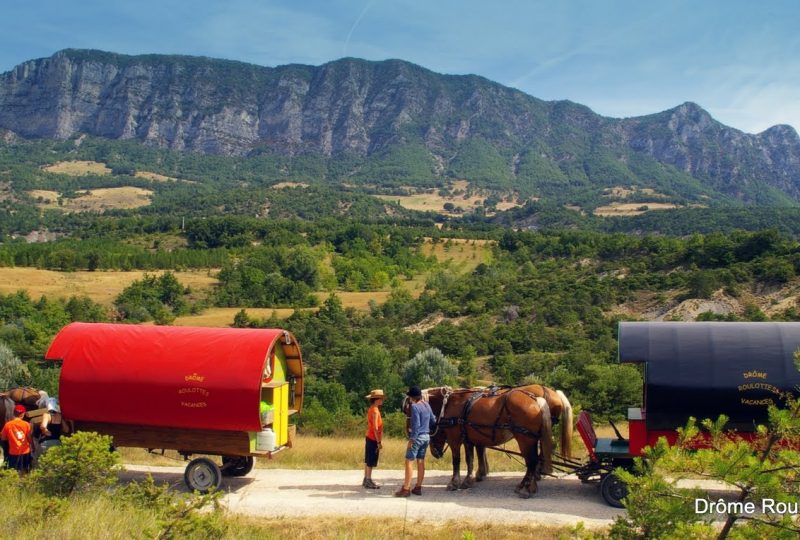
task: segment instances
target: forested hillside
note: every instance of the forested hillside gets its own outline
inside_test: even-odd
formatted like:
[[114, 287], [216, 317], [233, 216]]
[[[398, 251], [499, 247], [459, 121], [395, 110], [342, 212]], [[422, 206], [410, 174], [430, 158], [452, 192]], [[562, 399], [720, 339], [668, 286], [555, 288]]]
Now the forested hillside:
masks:
[[[636, 368], [616, 364], [616, 322], [621, 319], [800, 320], [796, 299], [800, 284], [800, 243], [777, 232], [694, 235], [686, 238], [579, 232], [515, 232], [497, 228], [483, 234], [484, 239], [455, 243], [437, 229], [335, 221], [271, 221], [234, 217], [194, 221], [151, 234], [137, 228], [95, 229], [93, 240], [67, 239], [38, 244], [6, 243], [0, 247], [0, 262], [5, 265], [28, 265], [72, 271], [125, 267], [153, 270], [151, 276], [133, 283], [108, 306], [84, 298], [32, 298], [24, 293], [2, 295], [0, 300], [1, 338], [19, 357], [30, 362], [36, 384], [52, 384], [37, 362], [54, 333], [70, 320], [154, 321], [167, 325], [177, 316], [200, 312], [213, 305], [243, 308], [228, 325], [286, 327], [300, 338], [308, 368], [308, 409], [302, 420], [307, 428], [328, 434], [345, 428], [364, 405], [362, 397], [371, 387], [383, 387], [390, 395], [388, 410], [396, 410], [405, 385], [542, 382], [565, 390], [580, 405], [600, 415], [617, 416], [640, 399], [641, 375]], [[423, 247], [434, 241], [446, 253], [480, 241], [488, 256], [460, 271], [425, 254]], [[215, 268], [218, 286], [202, 292], [185, 286], [171, 274], [155, 270], [190, 266]], [[366, 311], [344, 307], [341, 297], [351, 291], [389, 291], [386, 302], [372, 302]], [[257, 306], [302, 308], [287, 318], [250, 316], [246, 310]], [[422, 276], [425, 283], [420, 291], [411, 284]], [[321, 304], [312, 293], [323, 291]]]

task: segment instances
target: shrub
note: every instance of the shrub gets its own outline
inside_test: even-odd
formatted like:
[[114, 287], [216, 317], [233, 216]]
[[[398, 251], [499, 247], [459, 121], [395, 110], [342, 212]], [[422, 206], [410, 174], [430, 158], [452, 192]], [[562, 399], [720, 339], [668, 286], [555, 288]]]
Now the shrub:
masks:
[[8, 346], [4, 343], [0, 342], [0, 389], [4, 390], [20, 386], [24, 386], [30, 379], [30, 374], [27, 369]]
[[403, 380], [408, 385], [417, 385], [422, 388], [454, 384], [457, 374], [457, 369], [439, 349], [431, 348], [417, 354], [411, 359], [403, 365]]
[[119, 455], [111, 451], [112, 441], [111, 437], [91, 432], [80, 432], [62, 439], [62, 444], [52, 448], [40, 458], [36, 468], [30, 476], [45, 495], [66, 496], [76, 492], [88, 492], [109, 487], [117, 481], [116, 474], [119, 470]]

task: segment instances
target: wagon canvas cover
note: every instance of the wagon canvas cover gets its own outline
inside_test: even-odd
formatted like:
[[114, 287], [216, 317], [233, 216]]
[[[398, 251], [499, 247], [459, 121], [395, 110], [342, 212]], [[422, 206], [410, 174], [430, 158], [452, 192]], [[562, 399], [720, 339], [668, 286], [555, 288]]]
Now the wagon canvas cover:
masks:
[[84, 323], [72, 323], [61, 330], [46, 353], [45, 359], [63, 361], [59, 389], [59, 398], [64, 416], [72, 420], [213, 430], [260, 431], [259, 404], [263, 370], [269, 354], [277, 343], [285, 347], [286, 339], [294, 344], [294, 337], [282, 330], [269, 329], [198, 328]]
[[755, 425], [767, 423], [768, 404], [782, 404], [782, 394], [790, 392], [796, 395], [800, 377], [794, 363], [793, 353], [800, 348], [800, 323], [666, 322], [622, 322], [619, 327], [619, 361], [645, 364], [645, 394], [644, 399], [647, 429], [652, 430], [671, 430], [684, 425], [690, 416], [700, 419], [717, 417], [722, 413], [730, 417], [729, 428], [744, 431], [753, 431]]

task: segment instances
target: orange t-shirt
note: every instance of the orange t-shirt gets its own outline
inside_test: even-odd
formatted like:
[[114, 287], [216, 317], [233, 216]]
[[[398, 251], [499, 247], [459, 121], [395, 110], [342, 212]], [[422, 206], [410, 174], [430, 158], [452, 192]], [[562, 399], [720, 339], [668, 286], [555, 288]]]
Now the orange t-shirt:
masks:
[[20, 418], [14, 418], [5, 424], [2, 430], [3, 438], [9, 442], [9, 454], [15, 456], [29, 454], [31, 450], [29, 439], [31, 432], [31, 425]]
[[369, 408], [367, 414], [368, 424], [368, 428], [366, 433], [366, 437], [372, 440], [377, 441], [382, 440], [383, 421], [378, 407], [374, 405]]

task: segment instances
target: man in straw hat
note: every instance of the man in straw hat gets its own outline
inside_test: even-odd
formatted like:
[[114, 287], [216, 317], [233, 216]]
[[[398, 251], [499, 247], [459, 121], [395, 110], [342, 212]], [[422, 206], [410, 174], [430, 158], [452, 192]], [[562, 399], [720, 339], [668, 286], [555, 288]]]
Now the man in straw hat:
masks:
[[365, 397], [370, 400], [370, 406], [367, 413], [367, 427], [365, 443], [365, 471], [362, 486], [368, 489], [378, 489], [381, 487], [372, 480], [372, 469], [378, 465], [379, 452], [382, 448], [383, 428], [383, 424], [380, 409], [384, 401], [384, 391], [381, 389], [374, 389]]

